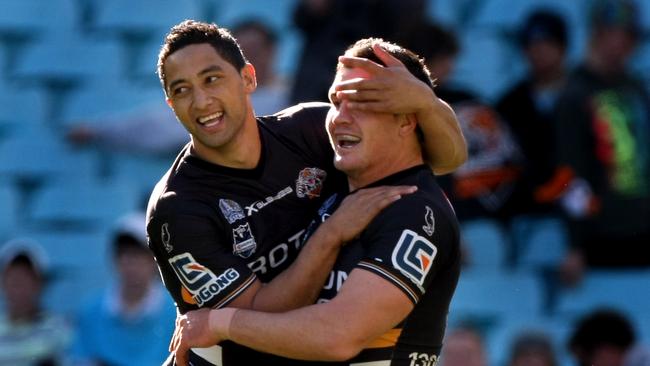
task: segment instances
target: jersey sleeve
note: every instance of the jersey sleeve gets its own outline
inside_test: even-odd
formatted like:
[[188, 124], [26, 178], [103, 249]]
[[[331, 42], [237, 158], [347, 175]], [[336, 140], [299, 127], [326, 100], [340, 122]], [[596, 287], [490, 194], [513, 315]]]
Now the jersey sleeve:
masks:
[[364, 244], [364, 255], [357, 267], [377, 274], [393, 284], [406, 294], [413, 303], [417, 303], [439, 271], [443, 270], [458, 253], [458, 235], [457, 228], [453, 223], [453, 214], [449, 208], [444, 206], [447, 203], [436, 203], [413, 194], [402, 198], [386, 209], [369, 225], [360, 238]]
[[207, 213], [175, 213], [168, 209], [166, 213], [157, 213], [148, 225], [149, 244], [155, 255], [165, 285], [182, 312], [203, 307], [217, 308], [225, 306], [239, 295], [255, 281], [256, 277], [240, 257], [233, 255], [231, 241], [226, 238], [227, 231], [221, 229], [216, 221], [212, 220]]

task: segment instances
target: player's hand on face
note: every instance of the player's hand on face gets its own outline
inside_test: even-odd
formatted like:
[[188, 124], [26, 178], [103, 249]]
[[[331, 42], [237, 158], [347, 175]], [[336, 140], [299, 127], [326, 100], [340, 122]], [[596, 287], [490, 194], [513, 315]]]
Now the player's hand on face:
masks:
[[435, 99], [435, 94], [431, 88], [412, 74], [408, 70], [401, 62], [378, 45], [373, 45], [373, 51], [387, 66], [383, 66], [365, 58], [345, 56], [339, 57], [339, 61], [346, 67], [353, 68], [361, 68], [370, 74], [371, 78], [355, 78], [334, 84], [338, 100], [348, 100], [348, 107], [371, 112], [383, 112], [397, 114], [416, 113], [429, 107]]
[[176, 328], [170, 345], [169, 350], [174, 353], [176, 365], [181, 366], [187, 366], [189, 362], [189, 352], [190, 348], [197, 347], [201, 348], [215, 345], [221, 341], [209, 327], [209, 319], [210, 309], [205, 308], [189, 312], [181, 316], [177, 317], [176, 324]]
[[345, 198], [337, 209], [323, 224], [325, 230], [334, 230], [340, 237], [341, 242], [345, 243], [351, 240], [361, 233], [370, 222], [378, 213], [389, 205], [402, 197], [402, 195], [410, 194], [416, 191], [418, 187], [412, 186], [380, 186], [371, 188], [361, 189]]

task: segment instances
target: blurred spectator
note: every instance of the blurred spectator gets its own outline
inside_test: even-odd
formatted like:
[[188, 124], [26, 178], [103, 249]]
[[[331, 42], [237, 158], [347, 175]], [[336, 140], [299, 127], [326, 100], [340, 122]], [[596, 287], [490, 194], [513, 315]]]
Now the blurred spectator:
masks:
[[423, 57], [430, 72], [432, 77], [435, 81], [436, 87], [435, 91], [437, 96], [450, 104], [455, 105], [461, 102], [470, 101], [478, 101], [478, 98], [471, 92], [453, 85], [449, 79], [454, 70], [460, 50], [460, 45], [456, 35], [454, 32], [437, 24], [427, 22], [419, 24], [419, 32], [410, 41], [412, 50]]
[[0, 270], [2, 274], [2, 291], [5, 308], [0, 323], [0, 364], [16, 366], [45, 366], [60, 365], [64, 350], [70, 338], [70, 329], [62, 318], [45, 313], [41, 306], [41, 298], [48, 275], [48, 260], [43, 249], [36, 243], [28, 239], [15, 239], [5, 244], [0, 250]]
[[586, 59], [571, 74], [559, 99], [556, 133], [560, 162], [571, 167], [577, 177], [562, 199], [563, 206], [572, 217], [570, 228], [573, 247], [562, 265], [561, 272], [566, 283], [574, 283], [580, 279], [585, 267], [649, 266], [650, 260], [650, 100], [641, 80], [629, 73], [626, 64], [635, 49], [640, 35], [639, 10], [631, 0], [596, 0], [591, 10], [590, 41]]
[[624, 362], [628, 352], [636, 342], [636, 336], [632, 325], [628, 319], [617, 311], [609, 309], [598, 309], [588, 314], [578, 321], [574, 332], [569, 339], [569, 349], [576, 361], [578, 366], [624, 366]]
[[524, 331], [516, 336], [510, 350], [511, 354], [507, 366], [558, 366], [556, 355], [552, 345], [551, 340], [547, 334], [537, 331]]
[[293, 18], [294, 25], [300, 30], [304, 40], [302, 51], [291, 90], [290, 100], [292, 104], [309, 101], [328, 101], [328, 90], [336, 71], [330, 66], [336, 64], [337, 57], [344, 53], [347, 46], [362, 38], [375, 37], [410, 46], [408, 39], [414, 32], [417, 26], [424, 17], [426, 0], [300, 0], [294, 11]]
[[139, 212], [123, 217], [119, 222], [113, 238], [113, 256], [116, 272], [116, 282], [107, 288], [102, 294], [83, 306], [78, 316], [75, 338], [70, 354], [71, 362], [75, 365], [110, 365], [115, 366], [138, 365], [160, 365], [168, 355], [167, 348], [172, 335], [175, 313], [173, 305], [159, 283], [154, 260], [147, 247], [145, 229], [145, 215]]
[[565, 169], [559, 169], [557, 165], [553, 116], [556, 100], [565, 82], [566, 76], [565, 60], [567, 45], [567, 32], [565, 23], [561, 16], [553, 12], [545, 10], [538, 10], [529, 15], [519, 32], [519, 42], [529, 67], [528, 74], [503, 95], [497, 104], [497, 109], [508, 125], [521, 150], [525, 160], [524, 169], [507, 204], [507, 208], [512, 215], [533, 214], [558, 214], [555, 200], [560, 196], [567, 181], [570, 177]]
[[[503, 206], [510, 196], [521, 169], [520, 152], [507, 126], [495, 109], [475, 96], [472, 92], [454, 85], [449, 78], [454, 69], [457, 57], [460, 50], [458, 39], [453, 32], [435, 24], [420, 24], [420, 33], [430, 36], [426, 38], [412, 38], [413, 49], [423, 57], [436, 83], [435, 93], [454, 108], [468, 146], [468, 158], [466, 163], [451, 174], [439, 178], [441, 185], [448, 195], [462, 224], [472, 220], [490, 220], [498, 229], [502, 231]], [[463, 244], [463, 263], [471, 266], [474, 261], [468, 244]]]
[[288, 86], [285, 80], [278, 77], [274, 72], [278, 38], [277, 34], [267, 25], [261, 21], [251, 19], [240, 22], [232, 28], [232, 34], [237, 40], [244, 54], [250, 63], [254, 65], [257, 82], [257, 87], [255, 91], [251, 96], [252, 103], [254, 107], [256, 115], [266, 115], [275, 113], [289, 106], [288, 95]]
[[468, 323], [464, 323], [452, 328], [445, 337], [441, 353], [440, 366], [487, 366], [488, 364], [486, 351], [483, 337], [478, 328]]
[[131, 111], [120, 113], [94, 121], [80, 121], [67, 132], [67, 139], [74, 144], [83, 145], [93, 145], [111, 151], [117, 151], [164, 156], [174, 156], [189, 140], [189, 136], [186, 130], [177, 122], [173, 113], [164, 103], [152, 102], [151, 104], [140, 106]]

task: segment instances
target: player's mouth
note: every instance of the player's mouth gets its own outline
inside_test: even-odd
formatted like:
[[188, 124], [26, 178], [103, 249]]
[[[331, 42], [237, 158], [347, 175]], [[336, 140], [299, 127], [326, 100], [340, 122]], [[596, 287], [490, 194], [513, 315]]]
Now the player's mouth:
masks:
[[336, 135], [336, 146], [342, 149], [350, 149], [357, 145], [361, 142], [361, 138], [352, 135], [346, 134], [339, 134], [341, 135]]
[[215, 126], [219, 124], [223, 119], [224, 112], [220, 111], [221, 112], [216, 112], [212, 114], [200, 117], [199, 117], [195, 120], [201, 125], [206, 128], [210, 128]]

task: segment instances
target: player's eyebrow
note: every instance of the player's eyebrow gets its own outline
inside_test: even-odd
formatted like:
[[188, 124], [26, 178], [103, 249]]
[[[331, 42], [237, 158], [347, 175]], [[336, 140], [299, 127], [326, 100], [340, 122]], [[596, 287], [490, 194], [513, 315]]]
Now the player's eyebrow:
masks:
[[[214, 72], [218, 72], [223, 71], [223, 68], [218, 65], [211, 65], [201, 70], [197, 75], [202, 76], [208, 73]], [[171, 82], [170, 82], [168, 86], [168, 90], [172, 90], [175, 86], [186, 81], [185, 79], [177, 79]]]

